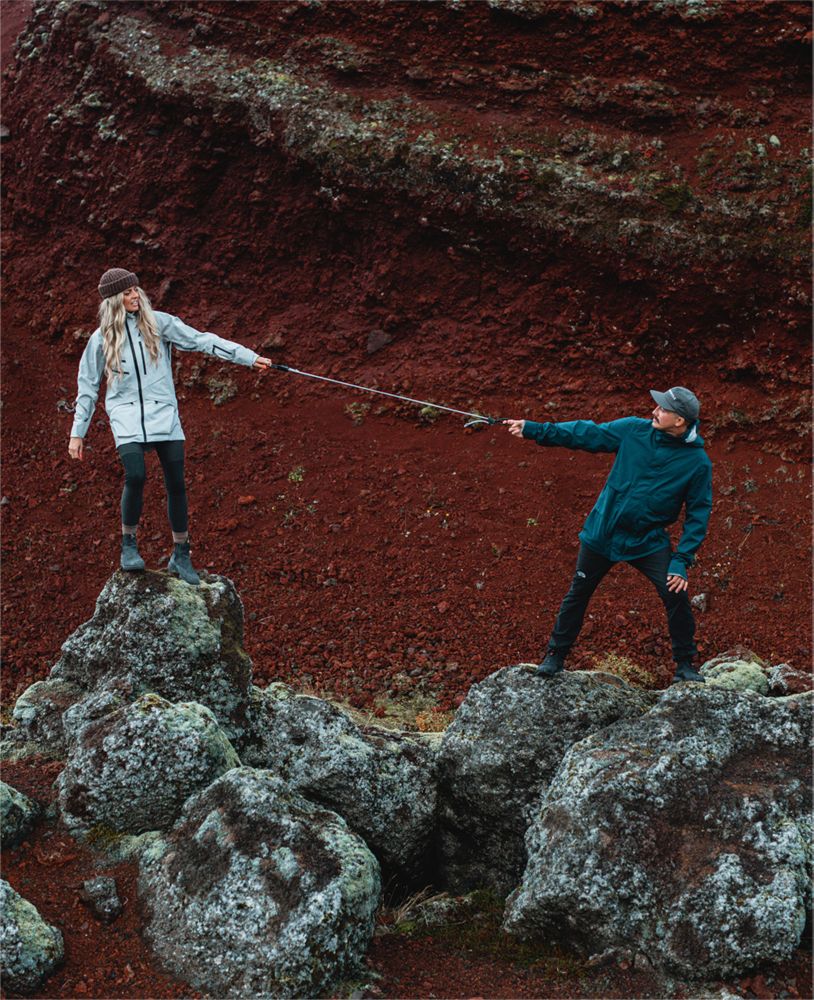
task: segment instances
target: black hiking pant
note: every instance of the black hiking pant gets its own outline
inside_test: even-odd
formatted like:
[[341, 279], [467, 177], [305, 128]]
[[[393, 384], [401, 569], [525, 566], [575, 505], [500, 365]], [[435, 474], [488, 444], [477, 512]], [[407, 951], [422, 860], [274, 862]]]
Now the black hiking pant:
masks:
[[122, 445], [117, 449], [125, 470], [125, 477], [121, 503], [122, 524], [135, 527], [140, 519], [143, 503], [143, 493], [146, 476], [145, 453], [151, 449], [157, 452], [163, 472], [167, 495], [167, 507], [170, 524], [173, 532], [182, 534], [188, 530], [188, 512], [184, 473], [184, 440], [174, 440], [148, 443], [133, 442]]
[[[584, 543], [580, 546], [575, 573], [569, 590], [562, 603], [548, 646], [548, 651], [566, 655], [578, 637], [590, 599], [600, 582], [615, 563], [589, 548]], [[687, 591], [674, 592], [667, 589], [667, 570], [673, 553], [668, 546], [656, 553], [634, 560], [630, 560], [630, 564], [645, 575], [654, 585], [665, 607], [674, 660], [679, 663], [693, 660], [698, 652], [694, 642], [695, 622]]]

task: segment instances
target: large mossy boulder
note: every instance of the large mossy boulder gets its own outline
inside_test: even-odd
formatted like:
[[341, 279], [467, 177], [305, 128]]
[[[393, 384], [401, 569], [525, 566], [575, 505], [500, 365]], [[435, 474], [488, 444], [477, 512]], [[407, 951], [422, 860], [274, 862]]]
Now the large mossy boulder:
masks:
[[52, 669], [51, 678], [70, 682], [88, 693], [116, 684], [131, 691], [133, 698], [152, 691], [173, 702], [193, 701], [209, 707], [231, 740], [243, 734], [251, 679], [251, 662], [243, 647], [243, 606], [232, 582], [226, 578], [204, 574], [200, 586], [193, 587], [163, 572], [126, 573], [120, 571], [113, 574], [99, 595], [93, 617], [77, 629], [63, 644], [61, 657]]
[[526, 841], [529, 860], [520, 886], [507, 902], [505, 926], [519, 936], [569, 932], [578, 940], [589, 940], [593, 949], [637, 950], [658, 965], [683, 976], [713, 978], [737, 974], [761, 964], [789, 958], [800, 941], [811, 904], [812, 847], [811, 806], [812, 696], [767, 699], [756, 693], [694, 686], [670, 688], [648, 714], [607, 727], [572, 746], [536, 807]]
[[36, 992], [64, 957], [64, 946], [61, 932], [44, 921], [35, 906], [17, 893], [8, 882], [0, 879], [0, 974], [5, 991], [27, 994]]
[[274, 683], [263, 690], [253, 689], [251, 741], [240, 746], [242, 763], [271, 770], [293, 790], [339, 813], [353, 830], [361, 835], [383, 866], [385, 882], [392, 878], [403, 886], [427, 875], [425, 866], [435, 825], [436, 787], [435, 754], [425, 743], [403, 734], [368, 726], [361, 728], [342, 709], [318, 698], [298, 694], [284, 684]]
[[208, 708], [194, 703], [173, 704], [154, 694], [147, 694], [131, 704], [92, 721], [82, 728], [58, 780], [60, 810], [65, 823], [75, 834], [92, 839], [138, 834], [171, 827], [187, 798], [230, 769], [239, 766], [238, 756]]
[[173, 830], [141, 853], [139, 891], [146, 913], [145, 936], [164, 966], [196, 988], [218, 997], [314, 997], [335, 981], [355, 971], [363, 959], [372, 936], [381, 887], [378, 863], [359, 836], [352, 832], [341, 817], [291, 792], [280, 779], [267, 771], [243, 768], [230, 771], [188, 802]]
[[518, 885], [526, 863], [525, 834], [541, 793], [548, 785], [570, 746], [592, 733], [621, 719], [638, 719], [655, 701], [658, 695], [632, 687], [617, 677], [602, 673], [566, 672], [548, 680], [535, 675], [532, 665], [517, 665], [498, 671], [472, 687], [443, 738], [439, 754], [439, 817], [444, 881], [452, 892], [459, 893], [486, 886], [506, 895]]

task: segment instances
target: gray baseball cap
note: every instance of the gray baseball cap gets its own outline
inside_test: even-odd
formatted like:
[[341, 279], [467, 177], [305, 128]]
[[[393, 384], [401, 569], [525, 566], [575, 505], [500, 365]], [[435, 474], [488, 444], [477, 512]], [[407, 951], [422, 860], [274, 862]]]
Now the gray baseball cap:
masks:
[[689, 423], [695, 422], [698, 418], [700, 409], [699, 401], [693, 392], [686, 388], [678, 386], [670, 389], [665, 392], [650, 390], [650, 394], [657, 404], [667, 411], [674, 412], [685, 419]]

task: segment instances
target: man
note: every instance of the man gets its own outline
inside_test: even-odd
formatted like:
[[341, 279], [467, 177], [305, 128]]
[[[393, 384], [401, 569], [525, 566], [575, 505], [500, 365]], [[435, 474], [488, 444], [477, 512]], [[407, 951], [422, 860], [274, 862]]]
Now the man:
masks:
[[[581, 542], [574, 579], [563, 601], [544, 658], [536, 673], [549, 678], [564, 670], [564, 661], [580, 631], [588, 604], [598, 584], [616, 562], [628, 562], [649, 578], [655, 586], [665, 606], [676, 668], [673, 681], [704, 681], [693, 665], [697, 650], [694, 640], [695, 624], [687, 591], [687, 572], [705, 536], [711, 509], [712, 465], [697, 430], [699, 400], [685, 387], [675, 387], [665, 392], [650, 391], [656, 404], [651, 420], [629, 417], [601, 424], [583, 420], [560, 423], [541, 423], [524, 420], [506, 420], [511, 434], [536, 441], [538, 445], [617, 453], [610, 475], [579, 536]], [[682, 535], [673, 553], [665, 528], [678, 520], [683, 505], [686, 511]]]

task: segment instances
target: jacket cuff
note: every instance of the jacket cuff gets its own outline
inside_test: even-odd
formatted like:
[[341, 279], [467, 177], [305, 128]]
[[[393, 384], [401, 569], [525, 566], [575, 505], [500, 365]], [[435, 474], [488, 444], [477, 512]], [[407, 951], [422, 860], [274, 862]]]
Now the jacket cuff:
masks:
[[259, 356], [258, 354], [241, 345], [236, 353], [236, 361], [248, 367], [252, 367]]
[[526, 420], [525, 419], [522, 434], [522, 436], [527, 439], [538, 440], [542, 433], [543, 423]]
[[675, 556], [670, 562], [668, 567], [667, 574], [669, 576], [675, 575], [687, 580], [687, 567], [683, 560]]

